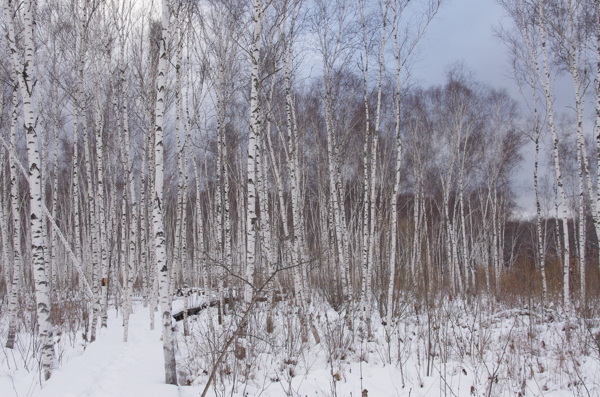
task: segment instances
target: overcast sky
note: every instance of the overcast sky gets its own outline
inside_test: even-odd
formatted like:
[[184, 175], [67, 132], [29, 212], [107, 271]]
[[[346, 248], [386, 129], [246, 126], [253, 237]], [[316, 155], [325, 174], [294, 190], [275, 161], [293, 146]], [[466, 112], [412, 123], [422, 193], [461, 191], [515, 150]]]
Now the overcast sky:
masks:
[[448, 0], [432, 22], [420, 47], [419, 59], [413, 71], [413, 77], [424, 84], [439, 84], [445, 81], [445, 72], [449, 65], [458, 61], [462, 62], [475, 72], [477, 79], [497, 87], [513, 84], [508, 75], [508, 66], [505, 48], [494, 35], [493, 28], [501, 23], [504, 13], [494, 0]]
[[[425, 35], [419, 45], [415, 60], [411, 68], [411, 83], [426, 87], [444, 84], [448, 68], [458, 62], [463, 64], [473, 73], [476, 80], [496, 88], [505, 88], [513, 98], [519, 102], [522, 116], [527, 116], [528, 110], [516, 84], [513, 79], [507, 48], [496, 35], [495, 31], [501, 26], [510, 28], [511, 24], [502, 7], [493, 0], [446, 0], [444, 4], [429, 26]], [[528, 142], [523, 152], [524, 160], [513, 182], [521, 215], [530, 216], [535, 215], [535, 206], [533, 186], [534, 146], [532, 142]], [[555, 93], [555, 113], [558, 118], [562, 113], [573, 114], [571, 102], [572, 94], [572, 84], [569, 78], [563, 77], [556, 82]], [[540, 175], [553, 175], [553, 167], [543, 158], [548, 148], [542, 147], [542, 155]], [[593, 125], [591, 113], [592, 107], [588, 98], [586, 111], [588, 115], [584, 121], [589, 134]]]
[[[509, 26], [509, 22], [502, 8], [493, 0], [448, 0], [431, 24], [421, 45], [418, 60], [413, 69], [412, 75], [413, 81], [425, 86], [444, 83], [447, 68], [454, 63], [461, 62], [474, 72], [476, 80], [497, 88], [506, 88], [513, 98], [523, 104], [523, 100], [511, 76], [510, 65], [506, 47], [495, 35], [494, 30], [502, 24]], [[514, 181], [519, 204], [522, 212], [527, 215], [535, 214], [533, 184], [533, 145], [529, 143], [525, 151], [524, 161]]]

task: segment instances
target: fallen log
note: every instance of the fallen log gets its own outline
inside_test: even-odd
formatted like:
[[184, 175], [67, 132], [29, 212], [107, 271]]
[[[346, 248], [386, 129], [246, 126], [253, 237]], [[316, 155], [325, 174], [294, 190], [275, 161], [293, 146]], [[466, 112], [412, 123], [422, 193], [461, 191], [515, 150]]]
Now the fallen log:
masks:
[[[217, 299], [210, 300], [212, 301], [202, 303], [202, 304], [188, 308], [187, 312], [187, 316], [197, 315], [199, 313], [203, 310], [209, 307], [217, 307], [219, 304], [219, 300]], [[177, 312], [172, 315], [175, 320], [179, 321], [183, 320], [184, 316], [184, 310], [182, 310]], [[239, 298], [231, 298], [227, 297], [223, 299], [223, 304], [230, 304], [231, 302], [239, 300]]]
[[[197, 315], [199, 313], [203, 310], [209, 307], [217, 307], [219, 304], [219, 300], [215, 298], [207, 302], [206, 301], [199, 305], [196, 305], [188, 308], [187, 312], [187, 316]], [[171, 314], [176, 321], [180, 321], [184, 319], [184, 310], [180, 310]], [[277, 290], [274, 299], [275, 303], [286, 299], [287, 295], [278, 291]], [[223, 299], [223, 303], [228, 305], [241, 299], [237, 297], [226, 297]], [[269, 299], [265, 296], [260, 296], [255, 300], [258, 302], [265, 302]], [[183, 292], [181, 295], [178, 296], [183, 296]]]

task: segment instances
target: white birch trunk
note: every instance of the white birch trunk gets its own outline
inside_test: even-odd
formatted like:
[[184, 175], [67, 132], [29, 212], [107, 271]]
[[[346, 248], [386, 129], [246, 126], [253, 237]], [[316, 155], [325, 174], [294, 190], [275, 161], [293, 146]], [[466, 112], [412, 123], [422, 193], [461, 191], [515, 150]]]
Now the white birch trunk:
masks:
[[[223, 243], [224, 236], [223, 217], [223, 185], [222, 181], [225, 177], [223, 164], [224, 160], [225, 140], [224, 134], [225, 130], [224, 121], [225, 123], [225, 106], [223, 96], [223, 88], [221, 84], [221, 88], [217, 95], [219, 99], [217, 105], [217, 150], [215, 194], [213, 233], [214, 248], [211, 256], [222, 263], [224, 250]], [[218, 312], [218, 321], [221, 326], [222, 322], [222, 316], [225, 308], [224, 301], [225, 269], [217, 266], [215, 270], [217, 281], [217, 292], [219, 301]], [[225, 75], [223, 70], [220, 75]]]
[[[464, 289], [464, 284], [467, 284], [466, 275], [468, 268], [468, 243], [466, 229], [467, 224], [465, 219], [464, 190], [464, 157], [459, 174], [459, 208], [461, 224], [461, 245], [462, 267], [462, 271], [460, 275]], [[466, 156], [464, 152], [462, 156]]]
[[[125, 285], [125, 303], [127, 318], [124, 318], [125, 323], [124, 334], [124, 342], [128, 337], [128, 324], [129, 316], [132, 312], [132, 304], [133, 288], [135, 280], [134, 274], [137, 274], [136, 264], [137, 232], [138, 231], [137, 200], [135, 189], [135, 183], [133, 165], [130, 153], [130, 133], [128, 121], [128, 100], [124, 86], [126, 80], [124, 70], [121, 74], [122, 91], [123, 95], [122, 100], [123, 129], [126, 167], [127, 185], [124, 191], [130, 191], [127, 196], [129, 207], [130, 218], [129, 227], [129, 253], [127, 259], [127, 279]], [[121, 243], [124, 244], [125, 240]]]
[[96, 339], [98, 317], [100, 316], [102, 298], [101, 287], [100, 260], [98, 251], [100, 242], [98, 217], [97, 212], [97, 198], [94, 189], [92, 174], [91, 156], [86, 113], [84, 112], [82, 116], [83, 120], [83, 139], [87, 186], [87, 200], [89, 207], [89, 217], [88, 221], [91, 237], [90, 241], [91, 259], [91, 276], [94, 298], [92, 313], [92, 320], [89, 340], [93, 343]]
[[[541, 219], [542, 218], [541, 211], [541, 207], [538, 178], [540, 144], [540, 138], [541, 130], [539, 126], [539, 122], [537, 112], [537, 105], [534, 109], [534, 120], [536, 133], [535, 146], [534, 183], [536, 206], [536, 227], [538, 248], [537, 251], [542, 283], [542, 305], [545, 305], [548, 290], [547, 286], [546, 267], [545, 269], [546, 261], [546, 249], [543, 237], [542, 236], [543, 233]], [[536, 100], [535, 85], [532, 85], [534, 91], [533, 93], [534, 103]]]
[[454, 156], [451, 161], [446, 174], [446, 178], [442, 177], [443, 201], [444, 210], [443, 211], [443, 222], [445, 226], [444, 230], [445, 234], [444, 240], [446, 241], [446, 251], [448, 274], [451, 292], [453, 295], [456, 291], [456, 279], [455, 274], [456, 268], [454, 250], [454, 241], [452, 231], [452, 227], [449, 214], [449, 207], [450, 189], [452, 178], [452, 174], [454, 166]]
[[386, 326], [391, 328], [394, 308], [394, 290], [396, 271], [396, 262], [398, 226], [398, 205], [401, 177], [402, 154], [401, 123], [401, 93], [402, 83], [401, 79], [402, 65], [400, 57], [400, 44], [398, 38], [398, 20], [399, 16], [396, 4], [394, 4], [393, 11], [393, 25], [392, 29], [395, 64], [394, 110], [394, 122], [396, 150], [396, 154], [394, 174], [394, 184], [390, 202], [391, 204], [390, 216], [391, 220], [390, 243], [390, 253], [388, 266], [389, 272], [389, 276], [387, 292], [386, 315]]
[[[39, 138], [40, 142], [39, 146], [40, 152], [40, 182], [41, 200], [42, 208], [46, 206], [46, 182], [47, 148], [48, 142], [46, 138], [47, 133], [45, 128], [39, 128]], [[44, 263], [46, 271], [46, 276], [48, 284], [47, 287], [52, 300], [51, 295], [53, 291], [52, 286], [52, 270], [50, 266], [50, 252], [48, 248], [48, 233], [47, 220], [42, 209], [43, 218], [42, 237], [44, 244], [42, 248], [44, 259]], [[42, 101], [41, 102], [38, 110], [38, 114], [46, 114], [47, 112]], [[35, 16], [35, 11], [31, 14]]]
[[[284, 60], [284, 73], [286, 100], [286, 115], [288, 151], [289, 155], [288, 164], [288, 168], [290, 179], [292, 222], [291, 228], [292, 240], [292, 249], [293, 257], [295, 267], [293, 271], [295, 290], [303, 292], [304, 299], [308, 299], [306, 288], [306, 283], [302, 283], [302, 269], [301, 265], [303, 256], [302, 232], [303, 233], [301, 214], [301, 193], [299, 171], [299, 164], [298, 131], [294, 116], [294, 104], [291, 93], [292, 89], [291, 82], [291, 68], [292, 40], [295, 23], [296, 14], [293, 14], [291, 24], [290, 42]], [[288, 236], [291, 230], [287, 230]]]
[[47, 275], [43, 247], [45, 246], [44, 235], [43, 209], [41, 178], [41, 167], [39, 149], [39, 140], [36, 128], [37, 113], [36, 108], [37, 102], [34, 90], [35, 74], [35, 62], [34, 16], [35, 1], [26, 0], [19, 11], [24, 27], [24, 51], [23, 62], [19, 59], [15, 36], [14, 20], [17, 10], [12, 0], [5, 0], [5, 21], [7, 25], [8, 39], [12, 57], [12, 68], [19, 77], [19, 86], [23, 103], [24, 126], [26, 131], [26, 136], [28, 159], [30, 208], [31, 248], [33, 275], [35, 286], [36, 311], [38, 324], [38, 331], [41, 344], [41, 365], [45, 380], [50, 378], [55, 355], [52, 326], [50, 320], [51, 310]]
[[[223, 241], [224, 246], [223, 250], [225, 261], [225, 265], [229, 271], [234, 271], [233, 267], [232, 246], [232, 231], [231, 212], [229, 171], [228, 154], [225, 131], [225, 104], [223, 103], [222, 138], [222, 153], [223, 159], [222, 163], [223, 179]], [[221, 284], [224, 286], [226, 273], [222, 268], [221, 271]]]
[[175, 124], [175, 134], [177, 142], [177, 197], [175, 213], [175, 222], [173, 256], [173, 262], [171, 268], [169, 295], [173, 295], [177, 284], [182, 273], [182, 221], [183, 211], [182, 213], [184, 199], [183, 192], [183, 167], [184, 147], [181, 128], [181, 116], [182, 111], [181, 98], [182, 94], [181, 73], [181, 39], [179, 36], [179, 28], [175, 36], [177, 43], [175, 62]]
[[251, 79], [250, 108], [250, 126], [248, 144], [247, 171], [247, 182], [246, 233], [246, 281], [244, 297], [247, 304], [251, 301], [253, 294], [253, 284], [255, 268], [256, 254], [256, 229], [257, 225], [256, 204], [256, 159], [259, 137], [261, 133], [260, 106], [259, 101], [260, 69], [260, 49], [263, 13], [263, 7], [262, 0], [253, 0], [253, 40], [251, 54], [251, 62], [252, 66]]
[[420, 216], [421, 202], [421, 187], [420, 172], [415, 168], [419, 167], [415, 161], [414, 179], [415, 177], [414, 186], [413, 211], [413, 238], [410, 265], [410, 275], [415, 286], [418, 284], [418, 272], [417, 268], [418, 264], [418, 254], [420, 243], [420, 222], [421, 214]]
[[585, 203], [585, 192], [584, 179], [586, 179], [592, 206], [591, 210], [597, 235], [600, 235], [600, 221], [594, 201], [592, 199], [593, 191], [591, 179], [589, 172], [583, 127], [584, 98], [580, 84], [580, 74], [579, 67], [581, 63], [580, 57], [580, 47], [582, 44], [577, 42], [575, 31], [574, 15], [576, 11], [571, 0], [567, 1], [569, 23], [568, 36], [565, 41], [570, 50], [569, 55], [566, 60], [571, 76], [574, 89], [576, 119], [577, 141], [577, 158], [578, 178], [579, 198], [578, 202], [579, 220], [579, 259], [580, 281], [580, 307], [585, 307], [586, 303], [586, 226]]
[[[1, 259], [3, 260], [3, 267], [2, 265], [4, 279], [7, 291], [6, 292], [9, 299], [12, 292], [12, 280], [11, 266], [8, 265], [12, 259], [10, 253], [12, 249], [9, 242], [10, 238], [8, 237], [9, 231], [8, 209], [9, 203], [9, 194], [10, 190], [9, 185], [9, 181], [10, 175], [6, 176], [6, 170], [2, 167], [0, 170], [0, 177], [2, 180], [2, 192], [0, 192], [0, 236], [2, 243]], [[5, 164], [5, 157], [7, 154], [8, 149], [6, 150], [0, 150], [0, 164]], [[10, 334], [9, 336], [8, 334], [6, 348], [13, 348], [8, 344]], [[10, 311], [11, 309], [9, 304], [9, 316], [14, 316], [15, 313]], [[9, 318], [9, 328], [10, 326], [10, 321], [14, 321]], [[2, 193], [6, 191], [6, 196]]]
[[336, 167], [335, 144], [333, 121], [332, 99], [328, 82], [326, 80], [325, 112], [327, 135], [328, 168], [329, 174], [329, 188], [331, 211], [330, 221], [334, 232], [334, 239], [336, 243], [338, 260], [340, 266], [343, 270], [343, 294], [346, 301], [351, 303], [352, 299], [350, 269], [346, 252], [344, 231], [342, 215], [343, 210], [340, 209], [339, 196], [339, 186], [336, 175], [337, 173]]
[[579, 198], [578, 203], [579, 217], [579, 225], [578, 229], [579, 233], [579, 253], [578, 251], [580, 276], [580, 307], [585, 308], [587, 304], [586, 301], [586, 226], [585, 200], [584, 173], [582, 161], [582, 157], [585, 156], [582, 145], [578, 144], [577, 156], [578, 158], [578, 177]]
[[[188, 249], [187, 222], [183, 221], [181, 226], [182, 230], [181, 253], [181, 265], [183, 274], [184, 290], [184, 301], [185, 305], [184, 312], [184, 335], [189, 337], [188, 305], [189, 307], [189, 288], [191, 281], [191, 273], [188, 261]], [[189, 147], [187, 131], [184, 123], [184, 159], [183, 163], [184, 175], [183, 193], [182, 218], [187, 220], [187, 209], [188, 179], [188, 157]]]
[[[9, 312], [9, 324], [6, 347], [12, 349], [14, 346], [17, 327], [17, 314], [21, 283], [22, 266], [21, 231], [21, 222], [19, 200], [18, 174], [16, 168], [16, 159], [10, 158], [10, 166], [8, 175], [10, 176], [10, 202], [13, 228], [12, 233], [13, 248], [12, 253], [12, 279], [6, 281], [10, 289], [8, 302]], [[18, 77], [15, 75], [14, 83], [15, 85], [12, 97], [12, 112], [10, 132], [10, 149], [14, 154], [16, 146], [16, 135], [18, 119]], [[5, 265], [8, 269], [8, 260]]]
[[[279, 202], [280, 213], [282, 214], [282, 223], [285, 237], [289, 232], [287, 222], [287, 212], [283, 200], [282, 183], [278, 165], [275, 159], [271, 142], [271, 118], [272, 110], [271, 106], [273, 98], [275, 79], [271, 79], [271, 87], [267, 101], [267, 112], [265, 132], [260, 140], [260, 155], [257, 156], [257, 182], [259, 190], [259, 202], [261, 214], [260, 221], [261, 250], [266, 261], [264, 272], [264, 279], [268, 279], [275, 271], [276, 254], [271, 226], [273, 220], [269, 211], [269, 195], [267, 187], [268, 181], [268, 159], [262, 159], [268, 147], [268, 151], [272, 170], [277, 187]], [[273, 291], [273, 283], [271, 282], [264, 290], [267, 295], [269, 302], [272, 303]], [[274, 209], [273, 213], [275, 217], [276, 212]]]
[[[59, 108], [57, 81], [53, 81], [52, 90], [54, 101], [53, 128], [54, 149], [53, 158], [52, 206], [51, 207], [52, 218], [57, 219], [58, 201], [58, 185], [59, 163], [58, 155], [59, 149], [58, 135], [59, 131], [58, 120], [60, 111]], [[53, 273], [52, 287], [58, 291], [60, 290], [61, 277], [66, 283], [67, 266], [63, 265], [62, 267], [59, 265], [57, 256], [59, 247], [57, 234], [52, 227], [51, 230], [51, 260], [50, 267]], [[62, 284], [65, 286], [68, 284]]]
[[[596, 153], [597, 167], [600, 167], [600, 23], [596, 25], [596, 67], [595, 90], [596, 99], [595, 112], [595, 123], [594, 130], [596, 137]], [[596, 191], [596, 224], [600, 226], [600, 187], [598, 187]], [[600, 15], [600, 0], [595, 0], [595, 4], [596, 16]], [[598, 264], [600, 268], [600, 250], [599, 253], [599, 259]], [[597, 236], [600, 236], [597, 225]], [[591, 197], [591, 202], [595, 199]]]
[[268, 278], [273, 271], [272, 267], [274, 264], [274, 257], [272, 243], [271, 228], [271, 222], [268, 204], [269, 200], [266, 182], [268, 176], [266, 162], [262, 158], [265, 144], [264, 139], [264, 135], [270, 134], [270, 121], [265, 117], [266, 123], [265, 133], [259, 139], [259, 149], [256, 156], [256, 179], [258, 191], [260, 214], [259, 222], [260, 228], [259, 232], [261, 252], [265, 260], [265, 269], [263, 270], [264, 278]]
[[167, 46], [169, 38], [169, 29], [170, 11], [169, 0], [161, 0], [161, 24], [162, 32], [160, 42], [158, 69], [156, 84], [155, 124], [154, 133], [155, 137], [154, 152], [155, 176], [153, 198], [153, 227], [159, 290], [160, 308], [162, 319], [162, 331], [165, 372], [165, 383], [177, 385], [177, 377], [174, 344], [171, 326], [172, 319], [171, 312], [171, 298], [169, 294], [169, 270], [166, 252], [166, 237], [164, 228], [163, 213], [164, 158], [163, 133], [165, 106], [165, 89], [168, 61]]
[[108, 309], [108, 249], [106, 223], [106, 219], [104, 197], [104, 178], [103, 141], [104, 119], [101, 112], [100, 103], [96, 100], [96, 137], [95, 141], [96, 147], [96, 161], [97, 175], [96, 182], [97, 190], [96, 194], [97, 198], [98, 218], [98, 230], [100, 257], [101, 262], [100, 273], [101, 296], [100, 300], [101, 308], [101, 328], [107, 327]]
[[[153, 275], [156, 271], [155, 267], [151, 265], [152, 261], [148, 251], [148, 235], [149, 231], [147, 223], [148, 215], [148, 196], [147, 191], [149, 191], [149, 184], [148, 180], [150, 175], [149, 164], [151, 133], [143, 140], [142, 163], [140, 182], [140, 205], [139, 209], [140, 229], [140, 265], [144, 273], [142, 279], [145, 286], [143, 293], [144, 295], [144, 303], [148, 305], [149, 321], [150, 329], [154, 330], [154, 315], [156, 307], [156, 303], [153, 292]], [[148, 131], [152, 131], [151, 126]]]
[[361, 321], [366, 321], [367, 315], [366, 311], [367, 301], [369, 265], [370, 231], [370, 212], [371, 208], [370, 203], [370, 185], [374, 184], [374, 180], [370, 179], [370, 168], [375, 167], [375, 163], [369, 163], [369, 149], [376, 150], [373, 144], [371, 148], [370, 141], [375, 137], [371, 135], [370, 116], [368, 100], [368, 79], [369, 57], [369, 42], [367, 36], [367, 30], [364, 15], [364, 1], [360, 1], [360, 13], [363, 37], [364, 51], [364, 59], [362, 67], [363, 81], [363, 103], [365, 114], [365, 134], [363, 150], [363, 189], [362, 212], [362, 229], [361, 278], [361, 306], [360, 311]]
[[550, 72], [550, 68], [548, 58], [546, 31], [544, 18], [543, 3], [539, 3], [539, 28], [541, 41], [544, 71], [544, 80], [542, 84], [545, 96], [548, 115], [548, 125], [552, 136], [553, 144], [553, 149], [555, 180], [560, 198], [561, 219], [563, 230], [563, 240], [564, 244], [563, 255], [563, 299], [564, 309], [568, 311], [571, 309], [570, 285], [570, 257], [568, 223], [567, 202], [562, 179], [559, 156], [558, 137], [555, 126]]
[[[387, 19], [387, 14], [389, 1], [386, 1], [384, 15], [383, 13], [379, 58], [378, 62], [377, 99], [376, 110], [371, 153], [370, 195], [369, 200], [370, 223], [368, 257], [368, 270], [366, 280], [364, 301], [366, 306], [366, 318], [370, 320], [372, 307], [371, 302], [372, 277], [374, 262], [374, 254], [376, 238], [376, 192], [378, 141], [379, 137], [381, 114], [382, 98], [383, 73], [385, 65], [385, 58]], [[369, 324], [369, 334], [370, 332], [370, 321]]]
[[535, 135], [535, 150], [534, 171], [533, 175], [536, 205], [536, 215], [537, 251], [538, 261], [540, 269], [542, 282], [542, 305], [545, 305], [547, 295], [546, 258], [545, 233], [542, 228], [542, 221], [541, 206], [539, 188], [539, 161], [541, 130], [540, 121], [537, 104], [537, 94], [538, 80], [541, 76], [538, 60], [533, 48], [532, 38], [522, 1], [517, 5], [517, 16], [520, 33], [525, 43], [528, 58], [529, 68], [529, 84], [531, 88], [533, 108], [533, 119]]
[[205, 261], [206, 252], [204, 238], [204, 223], [202, 206], [201, 195], [201, 190], [200, 173], [199, 173], [196, 161], [194, 161], [194, 174], [196, 182], [196, 201], [195, 205], [196, 213], [195, 221], [196, 233], [196, 242], [195, 246], [196, 252], [194, 256], [194, 260], [198, 269], [200, 269], [200, 274], [202, 274], [203, 287], [207, 292], [209, 287], [208, 273]]

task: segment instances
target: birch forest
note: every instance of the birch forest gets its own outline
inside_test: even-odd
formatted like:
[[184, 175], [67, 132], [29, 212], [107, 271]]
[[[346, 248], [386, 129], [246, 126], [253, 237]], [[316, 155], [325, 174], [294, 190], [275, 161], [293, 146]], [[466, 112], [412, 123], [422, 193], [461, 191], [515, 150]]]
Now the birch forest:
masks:
[[[600, 395], [600, 188], [600, 0], [495, 0], [506, 18], [496, 28], [496, 50], [508, 53], [506, 87], [488, 84], [462, 63], [449, 64], [444, 82], [436, 85], [411, 78], [420, 55], [429, 51], [424, 36], [441, 9], [454, 7], [449, 0], [2, 0], [0, 87], [0, 395], [33, 395], [19, 390], [19, 375], [32, 373], [41, 394], [75, 355], [84, 359], [111, 329], [118, 330], [120, 346], [133, 346], [140, 332], [155, 329], [163, 383], [193, 395], [266, 396], [491, 396], [540, 395]], [[369, 376], [394, 379], [396, 389], [367, 384]]]

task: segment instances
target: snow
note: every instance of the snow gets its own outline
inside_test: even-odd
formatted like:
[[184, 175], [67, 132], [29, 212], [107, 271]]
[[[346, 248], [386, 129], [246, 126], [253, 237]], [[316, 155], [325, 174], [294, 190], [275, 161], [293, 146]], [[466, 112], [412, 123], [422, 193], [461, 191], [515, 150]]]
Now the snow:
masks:
[[[247, 356], [245, 360], [236, 359], [233, 353], [227, 354], [216, 376], [217, 383], [209, 388], [208, 395], [240, 397], [319, 396], [360, 397], [366, 388], [370, 397], [392, 396], [413, 397], [440, 396], [541, 396], [552, 397], [600, 395], [600, 346], [594, 345], [599, 332], [598, 323], [561, 316], [557, 313], [543, 320], [527, 309], [494, 310], [494, 315], [475, 305], [466, 313], [464, 303], [446, 302], [430, 313], [407, 306], [396, 325], [387, 329], [381, 325], [377, 312], [371, 317], [372, 335], [366, 339], [363, 325], [357, 315], [352, 329], [348, 328], [343, 313], [337, 313], [322, 302], [309, 308], [321, 342], [317, 344], [310, 331], [301, 338], [302, 327], [294, 308], [282, 301], [271, 312], [275, 324], [273, 334], [266, 333], [266, 304], [258, 307], [248, 326]], [[28, 333], [21, 332], [17, 351], [4, 350], [0, 359], [0, 396], [63, 397], [152, 397], [199, 396], [205, 386], [216, 355], [236, 329], [239, 313], [229, 312], [221, 326], [217, 322], [217, 309], [209, 307], [190, 319], [190, 337], [184, 337], [182, 322], [173, 323], [177, 338], [179, 387], [164, 384], [163, 354], [160, 329], [149, 330], [149, 310], [137, 302], [130, 320], [129, 342], [123, 342], [122, 318], [114, 309], [109, 312], [109, 328], [100, 329], [96, 342], [88, 344], [73, 336], [63, 334], [56, 344], [60, 359], [50, 381], [42, 383], [32, 354], [27, 353]], [[194, 296], [190, 307], [205, 302], [204, 298]], [[180, 299], [174, 302], [174, 310], [183, 307]], [[0, 338], [5, 325], [0, 317]]]
[[[25, 388], [18, 392], [7, 384], [10, 373], [4, 372], [0, 377], [0, 396], [16, 396], [29, 395], [37, 397], [101, 397], [105, 396], [118, 397], [162, 397], [179, 396], [178, 387], [164, 384], [164, 364], [160, 329], [149, 331], [149, 314], [139, 305], [130, 318], [130, 333], [128, 343], [123, 342], [123, 328], [120, 323], [121, 319], [117, 318], [115, 310], [111, 311], [108, 328], [100, 329], [96, 341], [88, 345], [82, 353], [53, 371], [52, 378], [40, 389], [39, 385]], [[32, 380], [20, 379], [17, 381], [25, 387]], [[160, 319], [156, 318], [156, 324], [160, 324]]]
[[[198, 290], [190, 291], [188, 295], [188, 308], [198, 307], [204, 304], [211, 303], [209, 302], [218, 298], [218, 294], [209, 294], [209, 297], [202, 289]], [[173, 315], [183, 312], [184, 308], [184, 302], [183, 298], [173, 300], [172, 305], [172, 311]]]

